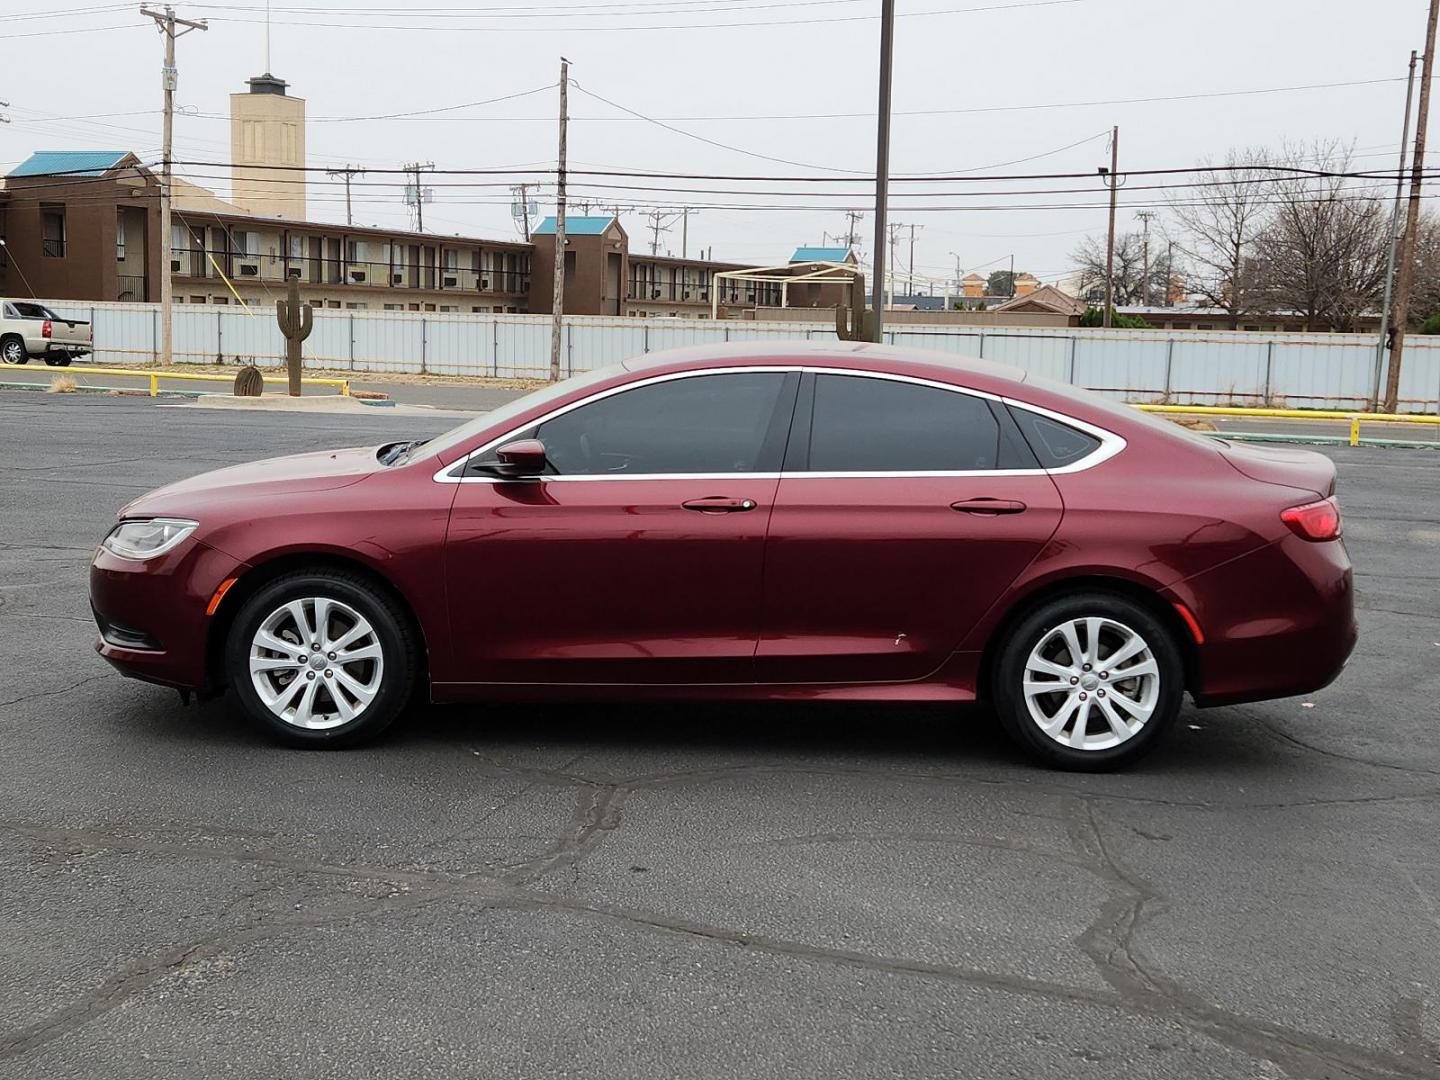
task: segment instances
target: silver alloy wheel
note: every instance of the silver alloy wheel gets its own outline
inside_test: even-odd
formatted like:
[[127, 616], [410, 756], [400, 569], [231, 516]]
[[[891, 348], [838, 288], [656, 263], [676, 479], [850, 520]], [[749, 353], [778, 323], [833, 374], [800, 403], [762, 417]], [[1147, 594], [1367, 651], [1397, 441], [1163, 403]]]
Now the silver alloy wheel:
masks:
[[381, 688], [384, 671], [383, 649], [376, 631], [362, 615], [344, 602], [324, 597], [309, 597], [289, 601], [269, 614], [256, 630], [249, 651], [249, 669], [255, 690], [266, 707], [280, 720], [299, 729], [320, 730], [337, 727], [357, 719], [372, 702]]
[[1132, 629], [1110, 618], [1093, 617], [1075, 618], [1048, 630], [1030, 653], [1025, 666], [1023, 693], [1030, 716], [1040, 730], [1061, 746], [1088, 751], [1111, 749], [1132, 739], [1151, 717], [1159, 698], [1160, 676], [1157, 660], [1147, 642]]
[[28, 359], [24, 344], [17, 339], [12, 338], [5, 342], [3, 348], [3, 359], [5, 363], [16, 365], [22, 364]]

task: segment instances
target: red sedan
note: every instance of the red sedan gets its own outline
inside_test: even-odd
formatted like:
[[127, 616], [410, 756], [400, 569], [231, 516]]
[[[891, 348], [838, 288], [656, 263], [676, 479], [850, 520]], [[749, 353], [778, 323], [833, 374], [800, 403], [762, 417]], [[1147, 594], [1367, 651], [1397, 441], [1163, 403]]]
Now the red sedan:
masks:
[[385, 730], [418, 690], [435, 703], [509, 699], [747, 699], [992, 702], [1008, 732], [1027, 750], [1057, 766], [1095, 770], [1128, 762], [1153, 745], [1176, 717], [1185, 690], [1202, 706], [1301, 694], [1333, 681], [1356, 643], [1350, 563], [1342, 540], [1333, 464], [1315, 452], [1226, 444], [1097, 396], [1008, 368], [875, 345], [786, 346], [758, 343], [655, 354], [547, 387], [428, 441], [307, 454], [220, 470], [157, 490], [129, 504], [95, 556], [90, 581], [101, 655], [127, 675], [203, 694], [229, 687], [246, 712], [290, 744], [345, 747]]

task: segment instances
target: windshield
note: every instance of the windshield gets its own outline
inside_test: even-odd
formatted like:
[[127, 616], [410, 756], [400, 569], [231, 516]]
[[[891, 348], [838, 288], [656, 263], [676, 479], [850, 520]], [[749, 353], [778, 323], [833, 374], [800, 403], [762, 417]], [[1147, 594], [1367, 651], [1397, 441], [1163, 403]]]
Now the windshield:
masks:
[[595, 369], [543, 387], [480, 415], [424, 443], [423, 448], [426, 456], [439, 455], [493, 427], [519, 416], [536, 407], [558, 399], [579, 389], [598, 384], [621, 373], [622, 365], [616, 364]]

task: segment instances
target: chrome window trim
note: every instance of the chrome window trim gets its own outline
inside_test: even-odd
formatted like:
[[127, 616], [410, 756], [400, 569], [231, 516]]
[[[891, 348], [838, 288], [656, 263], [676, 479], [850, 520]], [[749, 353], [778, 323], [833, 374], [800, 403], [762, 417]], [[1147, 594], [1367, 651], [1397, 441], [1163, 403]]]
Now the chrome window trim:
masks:
[[[472, 450], [462, 458], [440, 468], [432, 477], [433, 482], [448, 484], [491, 484], [542, 480], [547, 483], [561, 482], [758, 479], [774, 480], [825, 479], [918, 478], [1059, 475], [1083, 471], [1105, 462], [1127, 447], [1123, 436], [1062, 413], [993, 393], [914, 376], [817, 365], [797, 364], [793, 365], [752, 365], [699, 369], [668, 373], [612, 387], [558, 408], [518, 426]], [[520, 433], [581, 407], [629, 390], [679, 379], [723, 374], [756, 372], [803, 373], [873, 378], [929, 387], [1024, 409], [1076, 428], [1100, 440], [1099, 448], [1068, 466], [1054, 468], [935, 471], [771, 472], [555, 475], [532, 478], [466, 476], [462, 474], [471, 458], [495, 448]], [[449, 475], [459, 469], [461, 475]]]

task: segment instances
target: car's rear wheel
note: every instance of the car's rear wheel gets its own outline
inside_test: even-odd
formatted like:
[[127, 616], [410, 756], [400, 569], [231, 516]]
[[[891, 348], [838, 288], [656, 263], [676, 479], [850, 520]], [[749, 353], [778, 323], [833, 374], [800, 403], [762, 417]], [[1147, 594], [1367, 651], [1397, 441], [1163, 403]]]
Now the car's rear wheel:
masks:
[[5, 364], [20, 365], [27, 363], [29, 358], [23, 341], [20, 337], [11, 336], [0, 340], [0, 357]]
[[331, 570], [287, 574], [264, 586], [245, 602], [232, 623], [226, 651], [227, 679], [244, 711], [283, 741], [301, 747], [340, 748], [368, 741], [387, 729], [409, 702], [418, 665], [418, 651], [413, 630], [394, 600], [361, 576]]
[[67, 354], [46, 355], [45, 361], [48, 366], [69, 366], [71, 362], [71, 357]]
[[1097, 772], [1126, 765], [1153, 748], [1180, 711], [1184, 688], [1184, 661], [1169, 629], [1144, 606], [1117, 594], [1088, 592], [1049, 601], [1021, 620], [1004, 641], [993, 674], [996, 705], [1005, 730], [1022, 748], [1056, 767]]

